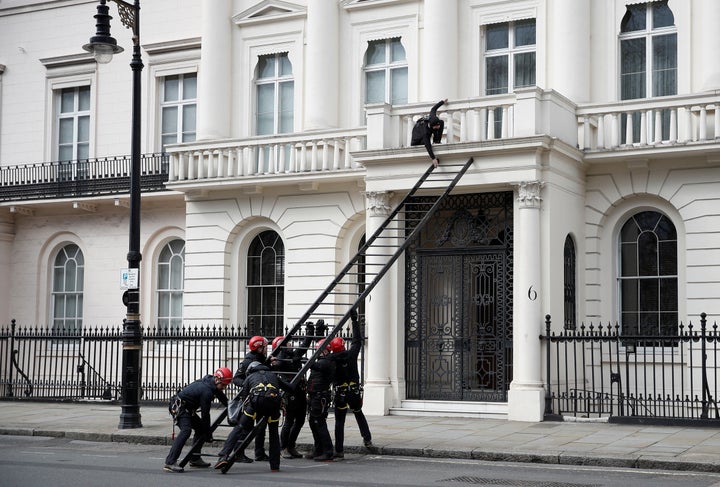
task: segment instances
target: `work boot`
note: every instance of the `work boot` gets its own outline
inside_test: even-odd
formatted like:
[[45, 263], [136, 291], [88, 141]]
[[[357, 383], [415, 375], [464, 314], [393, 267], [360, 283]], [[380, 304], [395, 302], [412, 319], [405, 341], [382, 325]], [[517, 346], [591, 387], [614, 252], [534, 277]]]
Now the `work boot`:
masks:
[[336, 459], [343, 459], [344, 457], [344, 452], [335, 452], [334, 457]]
[[227, 456], [224, 456], [220, 457], [216, 464], [215, 463], [214, 469], [221, 469], [225, 466], [229, 464], [229, 460]]
[[175, 463], [176, 464], [165, 464], [163, 469], [166, 471], [176, 473], [182, 473], [184, 472], [184, 468], [180, 466]]
[[189, 465], [190, 467], [199, 468], [206, 468], [210, 467], [211, 464], [209, 462], [205, 462], [200, 456], [189, 461]]
[[332, 462], [333, 460], [333, 455], [323, 454], [322, 455], [316, 456], [313, 459], [318, 462]]
[[291, 458], [301, 458], [304, 456], [298, 452], [295, 448], [296, 447], [289, 447], [285, 450], [291, 455]]
[[374, 446], [371, 440], [372, 439], [365, 439], [363, 443], [366, 448], [371, 448]]
[[255, 461], [265, 461], [269, 460], [269, 456], [264, 452], [262, 452], [260, 453], [255, 455]]

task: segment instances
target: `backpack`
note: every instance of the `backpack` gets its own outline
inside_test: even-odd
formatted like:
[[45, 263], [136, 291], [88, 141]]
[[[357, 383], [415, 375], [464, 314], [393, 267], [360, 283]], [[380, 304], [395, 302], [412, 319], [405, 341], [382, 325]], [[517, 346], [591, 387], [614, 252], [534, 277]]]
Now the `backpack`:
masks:
[[427, 131], [427, 124], [429, 120], [429, 116], [425, 116], [418, 119], [413, 127], [411, 137], [411, 146], [419, 145], [423, 145], [423, 139]]

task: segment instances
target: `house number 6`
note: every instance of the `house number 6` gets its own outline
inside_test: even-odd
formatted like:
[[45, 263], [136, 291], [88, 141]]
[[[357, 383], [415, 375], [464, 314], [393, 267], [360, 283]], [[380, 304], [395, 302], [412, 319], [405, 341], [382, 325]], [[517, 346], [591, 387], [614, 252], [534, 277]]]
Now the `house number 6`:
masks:
[[535, 301], [537, 298], [537, 293], [533, 288], [531, 285], [528, 290], [528, 297], [530, 301]]

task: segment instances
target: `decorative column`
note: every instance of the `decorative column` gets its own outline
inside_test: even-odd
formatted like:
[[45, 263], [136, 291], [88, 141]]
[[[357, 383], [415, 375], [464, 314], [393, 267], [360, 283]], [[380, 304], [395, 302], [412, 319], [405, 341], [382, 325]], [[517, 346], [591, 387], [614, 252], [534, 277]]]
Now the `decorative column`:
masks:
[[[367, 350], [367, 376], [365, 381], [364, 410], [366, 414], [375, 415], [386, 415], [392, 402], [391, 373], [391, 342], [393, 325], [391, 296], [394, 296], [391, 275], [387, 273], [375, 287], [366, 300], [365, 304], [368, 343]], [[393, 192], [365, 192], [366, 202], [366, 235], [372, 235], [388, 217], [392, 210], [390, 203]], [[387, 261], [387, 257], [373, 256], [368, 256], [366, 262], [369, 269], [380, 269], [373, 263], [383, 263]]]
[[422, 43], [419, 47], [419, 56], [422, 60], [420, 65], [422, 71], [419, 101], [435, 102], [448, 97], [450, 105], [458, 93], [458, 81], [457, 77], [458, 69], [458, 2], [443, 0], [424, 0]]
[[[11, 215], [6, 210], [0, 214], [0, 269], [4, 269], [8, 275], [12, 275], [13, 271], [17, 272], [17, 269], [13, 269], [11, 262], [13, 243], [15, 236], [15, 224]], [[11, 278], [0, 279], [0, 311], [0, 325], [6, 325], [10, 323], [11, 318], [10, 314], [12, 307], [10, 301], [10, 288], [13, 281]]]
[[197, 131], [197, 140], [204, 140], [222, 138], [230, 137], [231, 108], [232, 103], [227, 102], [232, 96], [231, 76], [232, 56], [232, 36], [231, 7], [233, 2], [221, 1], [201, 1], [202, 16], [201, 27], [202, 38], [200, 68], [198, 75]]
[[516, 187], [518, 194], [514, 227], [514, 264], [513, 277], [514, 281], [513, 332], [513, 377], [508, 396], [509, 420], [538, 422], [543, 420], [544, 402], [540, 337], [543, 323], [542, 309], [540, 231], [541, 189], [544, 183], [537, 181], [519, 183]]
[[703, 91], [720, 90], [720, 67], [717, 62], [709, 61], [717, 58], [717, 54], [720, 50], [720, 29], [718, 29], [718, 21], [720, 17], [720, 3], [716, 0], [695, 0], [692, 10], [693, 24], [698, 26], [692, 29], [692, 45], [697, 47], [693, 51], [693, 67], [698, 70], [698, 86], [693, 86], [693, 91]]
[[[304, 130], [334, 128], [338, 126], [338, 101], [339, 71], [337, 67], [339, 63], [339, 21], [338, 2], [325, 0], [307, 0], [307, 22], [305, 54], [306, 58], [306, 77], [304, 85]], [[299, 72], [298, 67], [293, 70]]]
[[542, 79], [542, 65], [547, 66], [547, 85], [577, 103], [590, 101], [590, 63], [592, 58], [590, 50], [590, 24], [591, 20], [590, 7], [590, 0], [550, 0], [548, 4], [547, 27], [548, 48], [545, 52], [549, 59], [544, 63], [542, 59], [538, 59], [538, 80]]

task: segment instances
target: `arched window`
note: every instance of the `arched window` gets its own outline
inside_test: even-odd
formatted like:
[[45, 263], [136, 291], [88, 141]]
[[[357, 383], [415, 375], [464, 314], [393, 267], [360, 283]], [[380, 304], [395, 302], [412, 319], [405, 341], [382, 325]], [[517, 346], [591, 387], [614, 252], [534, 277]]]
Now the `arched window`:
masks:
[[256, 135], [266, 135], [292, 132], [294, 128], [294, 82], [291, 63], [288, 57], [288, 53], [279, 53], [270, 55], [259, 56], [255, 74], [256, 94]]
[[53, 330], [63, 330], [71, 332], [78, 332], [82, 329], [83, 307], [84, 270], [84, 260], [83, 253], [77, 245], [69, 244], [59, 250], [55, 258], [53, 265], [52, 294], [52, 324]]
[[182, 327], [183, 298], [184, 282], [184, 262], [185, 242], [181, 239], [174, 239], [165, 245], [159, 255], [157, 267], [157, 326], [159, 331], [168, 332], [178, 330]]
[[[619, 36], [621, 61], [620, 72], [621, 100], [677, 95], [677, 30], [674, 24], [674, 16], [668, 5], [667, 0], [629, 5], [621, 23], [621, 32]], [[670, 132], [670, 112], [664, 109], [661, 113], [662, 121], [662, 140], [668, 140]], [[633, 116], [633, 141], [640, 140], [640, 114], [636, 112]], [[623, 117], [622, 133], [624, 134], [628, 117]]]
[[576, 253], [575, 244], [571, 236], [567, 235], [565, 240], [564, 249], [564, 329], [569, 330], [575, 330], [577, 325], [576, 298]]
[[369, 41], [365, 57], [365, 103], [373, 103], [406, 104], [408, 100], [408, 68], [405, 50], [399, 38]]
[[676, 228], [667, 217], [655, 211], [644, 211], [634, 215], [626, 221], [621, 230], [619, 238], [620, 271], [619, 286], [622, 333], [647, 336], [670, 335], [677, 334], [678, 326], [677, 242]]
[[248, 334], [253, 335], [261, 335], [267, 337], [273, 337], [283, 334], [284, 313], [284, 245], [279, 235], [275, 231], [267, 230], [255, 237], [249, 247], [247, 260]]

